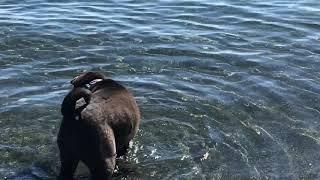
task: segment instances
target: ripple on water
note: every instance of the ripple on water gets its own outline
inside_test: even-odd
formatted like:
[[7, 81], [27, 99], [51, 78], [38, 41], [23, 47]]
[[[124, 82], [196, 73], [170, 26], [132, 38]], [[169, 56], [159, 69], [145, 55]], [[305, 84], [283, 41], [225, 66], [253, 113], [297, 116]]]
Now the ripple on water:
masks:
[[[319, 27], [318, 4], [315, 0], [295, 2], [274, 0], [266, 2], [229, 1], [213, 2], [205, 0], [199, 1], [116, 1], [105, 2], [97, 1], [84, 2], [71, 0], [67, 2], [36, 0], [13, 3], [9, 1], [0, 2], [0, 106], [0, 178], [7, 176], [11, 179], [56, 179], [58, 153], [55, 140], [61, 117], [59, 111], [62, 98], [70, 88], [69, 80], [79, 73], [90, 70], [103, 72], [109, 77], [116, 79], [131, 89], [140, 105], [143, 118], [140, 130], [129, 153], [128, 160], [122, 163], [116, 178], [141, 179], [186, 179], [190, 178], [207, 179], [319, 179], [319, 118], [320, 114], [319, 57]], [[81, 167], [78, 173], [81, 179], [88, 179], [88, 171]]]

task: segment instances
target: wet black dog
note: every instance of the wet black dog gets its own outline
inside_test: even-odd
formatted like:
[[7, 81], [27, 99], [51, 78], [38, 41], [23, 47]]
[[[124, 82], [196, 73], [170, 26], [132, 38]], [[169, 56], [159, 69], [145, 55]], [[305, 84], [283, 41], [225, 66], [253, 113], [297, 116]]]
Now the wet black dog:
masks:
[[[105, 79], [101, 73], [87, 72], [77, 77], [70, 82], [75, 86], [65, 98], [62, 104], [61, 111], [63, 116], [58, 137], [58, 144], [60, 152], [61, 166], [59, 177], [62, 180], [69, 180], [73, 179], [73, 174], [79, 161], [82, 161], [89, 169], [93, 180], [100, 180], [111, 179], [116, 163], [116, 158], [125, 154], [129, 146], [129, 142], [137, 132], [140, 120], [140, 113], [136, 102], [132, 94], [123, 86], [111, 79]], [[80, 106], [78, 100], [82, 98], [86, 101]]]

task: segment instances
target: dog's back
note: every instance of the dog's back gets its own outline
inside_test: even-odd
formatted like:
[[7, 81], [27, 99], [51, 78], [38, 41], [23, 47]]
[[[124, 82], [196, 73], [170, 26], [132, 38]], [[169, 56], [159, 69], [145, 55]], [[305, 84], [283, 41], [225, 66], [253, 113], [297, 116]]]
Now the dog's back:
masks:
[[125, 88], [121, 85], [115, 81], [110, 79], [106, 79], [102, 81], [97, 83], [92, 89], [91, 102], [81, 113], [82, 120], [87, 122], [89, 124], [99, 124], [101, 129], [106, 128], [103, 126], [107, 125], [111, 127], [114, 133], [116, 144], [117, 155], [120, 156], [124, 155], [129, 145], [130, 140], [132, 139], [137, 132], [139, 126], [140, 118], [140, 114], [138, 106], [132, 94]]

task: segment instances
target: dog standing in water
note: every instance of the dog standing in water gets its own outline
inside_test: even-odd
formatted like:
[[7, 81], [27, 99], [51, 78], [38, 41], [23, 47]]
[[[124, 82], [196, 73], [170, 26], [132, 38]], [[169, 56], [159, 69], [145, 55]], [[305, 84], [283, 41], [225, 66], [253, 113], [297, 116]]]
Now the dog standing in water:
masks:
[[[64, 99], [62, 104], [61, 111], [63, 116], [57, 140], [60, 152], [61, 167], [59, 177], [60, 180], [69, 180], [73, 179], [73, 175], [79, 161], [82, 161], [88, 168], [91, 174], [92, 180], [104, 180], [111, 179], [116, 163], [116, 158], [125, 154], [133, 137], [137, 133], [140, 121], [140, 114], [138, 106], [132, 94], [123, 86], [111, 79], [106, 79], [101, 73], [87, 72], [73, 79], [70, 83], [75, 86]], [[77, 101], [82, 98], [86, 101], [80, 108]]]

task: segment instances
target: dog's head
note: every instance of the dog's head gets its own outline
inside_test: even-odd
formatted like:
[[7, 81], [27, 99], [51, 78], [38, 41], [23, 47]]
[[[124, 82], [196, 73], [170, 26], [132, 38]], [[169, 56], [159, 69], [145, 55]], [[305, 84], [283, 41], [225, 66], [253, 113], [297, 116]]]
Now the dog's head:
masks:
[[102, 80], [105, 79], [104, 75], [100, 73], [96, 72], [88, 72], [84, 73], [74, 78], [71, 82], [72, 85], [74, 85], [74, 87], [81, 87], [86, 86], [86, 85], [98, 80]]

